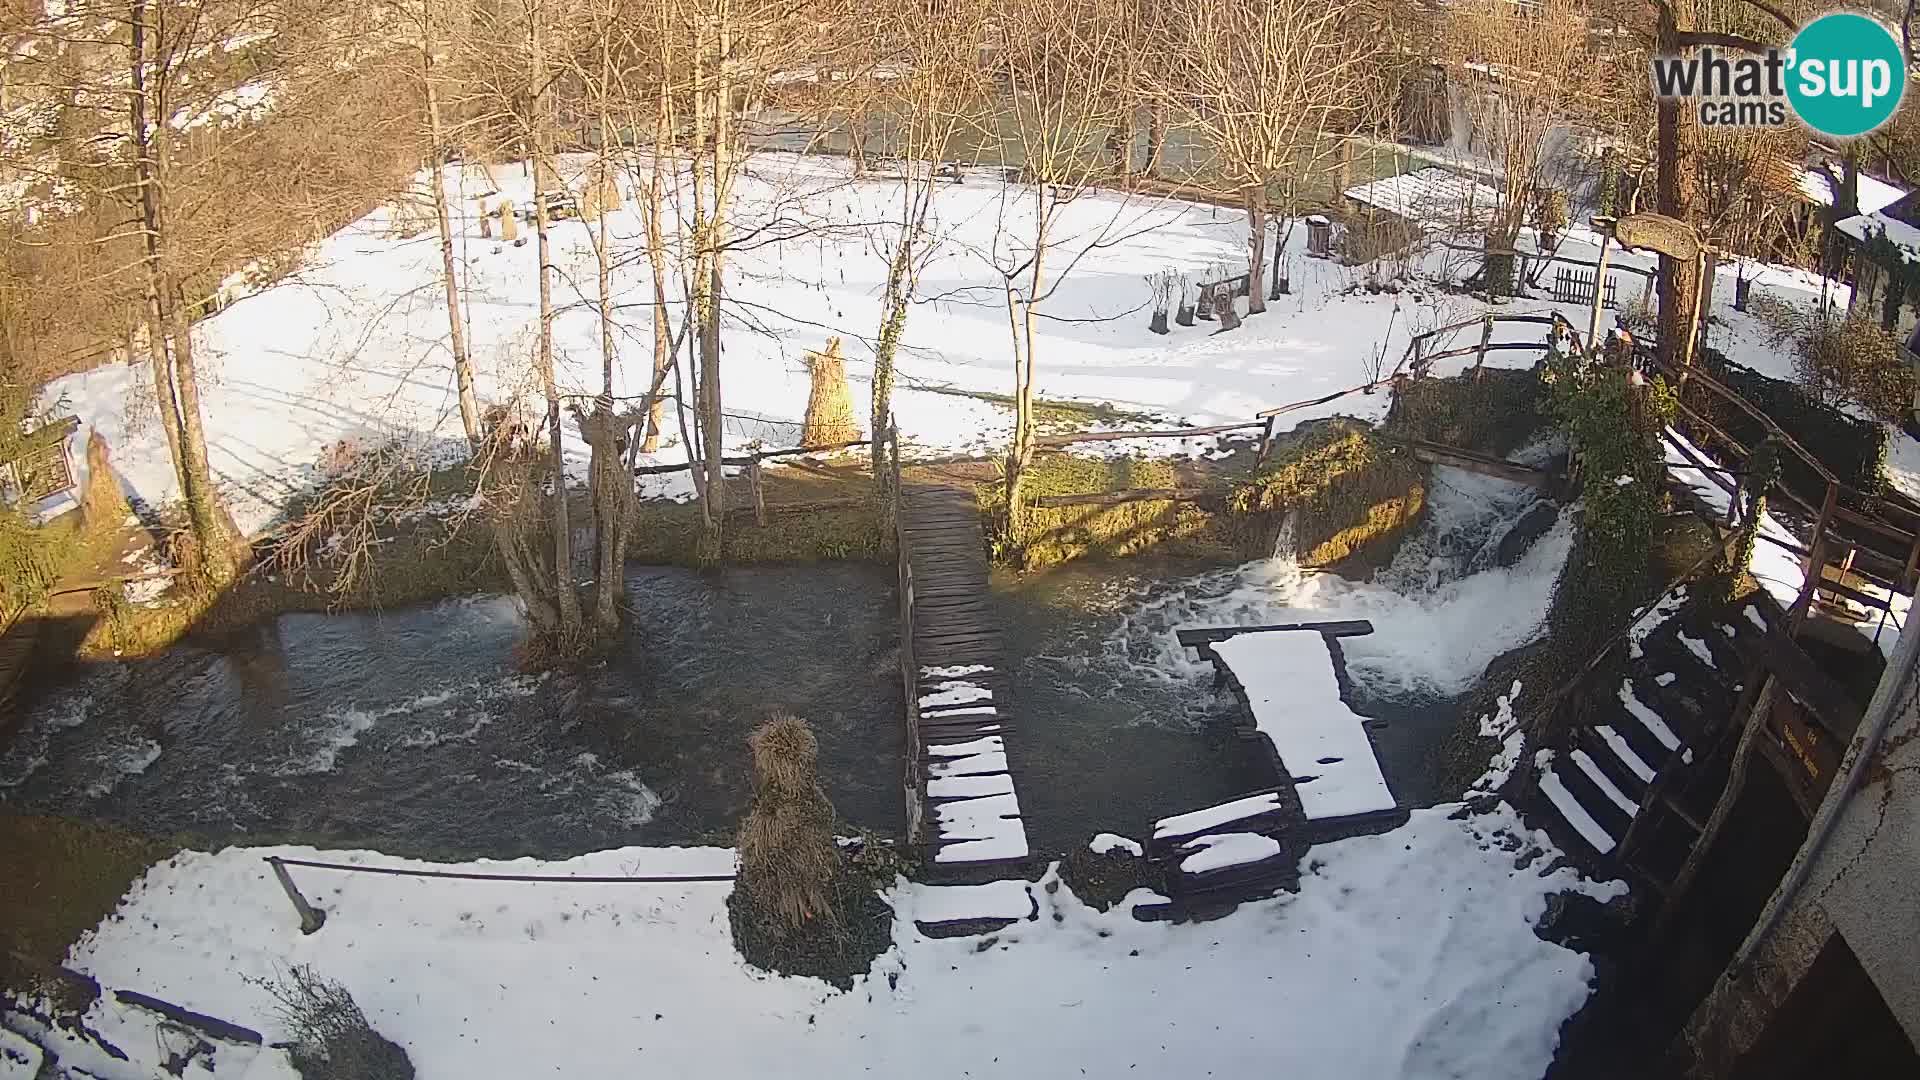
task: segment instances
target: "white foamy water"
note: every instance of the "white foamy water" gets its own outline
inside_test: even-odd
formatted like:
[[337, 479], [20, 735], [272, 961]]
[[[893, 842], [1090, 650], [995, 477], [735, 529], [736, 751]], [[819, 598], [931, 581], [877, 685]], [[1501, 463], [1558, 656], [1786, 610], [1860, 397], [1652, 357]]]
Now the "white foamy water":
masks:
[[1110, 647], [1130, 653], [1172, 679], [1211, 678], [1213, 668], [1179, 645], [1173, 633], [1179, 628], [1358, 619], [1370, 620], [1374, 634], [1341, 639], [1349, 674], [1365, 691], [1384, 696], [1419, 694], [1455, 695], [1467, 691], [1495, 657], [1535, 640], [1542, 633], [1553, 590], [1572, 545], [1572, 525], [1565, 514], [1511, 568], [1491, 565], [1491, 550], [1535, 497], [1517, 485], [1438, 468], [1428, 518], [1373, 581], [1359, 582], [1301, 567], [1290, 553], [1189, 579], [1176, 592], [1143, 602], [1125, 617]]
[[87, 787], [86, 794], [91, 798], [101, 798], [109, 794], [127, 779], [144, 773], [162, 754], [162, 745], [150, 738], [138, 738], [129, 743], [112, 746], [99, 758], [93, 771], [101, 775]]

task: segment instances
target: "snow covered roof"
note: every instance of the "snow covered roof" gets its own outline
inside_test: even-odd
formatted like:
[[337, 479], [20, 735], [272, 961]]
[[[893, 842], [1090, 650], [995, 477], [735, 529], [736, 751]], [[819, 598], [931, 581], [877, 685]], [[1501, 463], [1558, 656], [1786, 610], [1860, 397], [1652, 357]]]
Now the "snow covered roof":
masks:
[[1858, 241], [1866, 242], [1876, 235], [1884, 235], [1901, 250], [1908, 261], [1920, 260], [1920, 227], [1905, 220], [1914, 217], [1916, 208], [1907, 204], [1920, 200], [1905, 195], [1881, 207], [1835, 222], [1835, 228]]
[[1416, 221], [1433, 225], [1451, 225], [1478, 218], [1496, 207], [1499, 196], [1493, 189], [1472, 178], [1438, 166], [1428, 167], [1348, 188], [1345, 193], [1348, 199]]
[[[1857, 178], [1859, 211], [1864, 215], [1871, 215], [1900, 199], [1908, 192], [1862, 173]], [[1833, 206], [1834, 195], [1828, 174], [1820, 169], [1810, 167], [1802, 170], [1799, 182], [1800, 188], [1807, 198], [1821, 205]], [[1836, 172], [1840, 166], [1834, 165]]]

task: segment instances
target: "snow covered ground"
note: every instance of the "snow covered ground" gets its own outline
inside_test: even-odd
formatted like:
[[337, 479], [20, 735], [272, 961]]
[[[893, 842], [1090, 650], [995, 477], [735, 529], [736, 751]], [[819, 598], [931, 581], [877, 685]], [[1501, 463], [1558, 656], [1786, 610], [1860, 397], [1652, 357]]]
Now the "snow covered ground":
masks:
[[[1149, 275], [1171, 268], [1197, 281], [1245, 256], [1243, 214], [1209, 206], [1095, 191], [1067, 206], [1056, 265], [1096, 242], [1110, 245], [1078, 265], [1043, 311], [1037, 387], [1043, 397], [1094, 401], [1201, 423], [1249, 420], [1259, 409], [1320, 396], [1368, 381], [1367, 358], [1378, 350], [1394, 365], [1412, 333], [1477, 314], [1477, 301], [1437, 294], [1347, 292], [1378, 272], [1303, 257], [1304, 229], [1295, 229], [1288, 255], [1294, 291], [1237, 332], [1215, 335], [1207, 322], [1160, 337], [1148, 331]], [[391, 211], [382, 209], [316, 246], [299, 272], [195, 325], [212, 467], [240, 525], [255, 531], [270, 525], [291, 495], [317, 482], [328, 449], [399, 441], [433, 458], [463, 455], [434, 233], [402, 239], [390, 234]], [[794, 445], [809, 390], [802, 355], [840, 334], [856, 401], [866, 399], [886, 267], [875, 251], [898, 201], [898, 185], [885, 179], [851, 181], [840, 160], [765, 153], [754, 158], [738, 189], [740, 228], [764, 230], [730, 258], [723, 386], [729, 444]], [[1011, 391], [1008, 331], [993, 254], [1004, 257], [1030, 207], [1031, 190], [976, 176], [943, 190], [934, 212], [941, 242], [905, 331], [895, 405], [903, 435], [927, 449], [986, 452], [1004, 445], [1012, 418], [1003, 406], [938, 390]], [[446, 182], [455, 202], [469, 341], [483, 403], [532, 393], [531, 359], [537, 331], [535, 244], [516, 247], [479, 237], [478, 198], [489, 187], [477, 169], [447, 168]], [[109, 439], [124, 488], [146, 503], [167, 503], [177, 497], [145, 367], [115, 363], [58, 381], [48, 392]], [[601, 360], [592, 303], [594, 263], [586, 224], [569, 220], [553, 226], [560, 380], [566, 392], [597, 393]], [[610, 218], [616, 246], [615, 294], [622, 311], [620, 392], [641, 394], [650, 364], [651, 290], [638, 212], [630, 205]], [[1295, 421], [1340, 412], [1374, 418], [1387, 408], [1385, 395], [1356, 395], [1291, 415]], [[529, 182], [511, 166], [495, 170], [504, 195], [528, 206]], [[569, 454], [583, 470], [586, 450], [569, 425]], [[1532, 327], [1501, 328], [1499, 340], [1533, 340]], [[654, 491], [679, 492], [683, 475], [650, 482]], [[1523, 299], [1508, 310], [1532, 312], [1552, 305]], [[671, 444], [655, 460], [684, 460], [684, 450]], [[1531, 363], [1530, 353], [1495, 354], [1509, 363]]]
[[[646, 1074], [669, 1076], [1151, 1076], [1538, 1077], [1551, 1058], [1560, 1022], [1587, 998], [1588, 959], [1534, 935], [1548, 894], [1574, 888], [1605, 899], [1621, 887], [1584, 883], [1567, 867], [1543, 874], [1554, 848], [1505, 808], [1453, 821], [1446, 806], [1418, 812], [1402, 830], [1316, 848], [1299, 894], [1249, 905], [1225, 920], [1192, 926], [1136, 922], [1123, 907], [1102, 915], [1048, 880], [1029, 888], [1038, 912], [994, 938], [927, 939], [914, 929], [914, 917], [952, 917], [953, 893], [904, 883], [894, 888], [895, 946], [849, 994], [809, 979], [772, 978], [745, 967], [730, 942], [723, 884], [512, 884], [298, 871], [303, 889], [329, 913], [324, 929], [304, 937], [262, 856], [314, 857], [308, 848], [186, 853], [148, 873], [116, 914], [73, 950], [70, 962], [111, 988], [136, 990], [284, 1038], [264, 980], [302, 963], [346, 985], [379, 1030], [406, 1047], [422, 1079]], [[496, 873], [679, 874], [726, 872], [733, 854], [725, 849], [619, 849], [556, 863], [480, 863], [465, 869]], [[104, 1080], [155, 1075], [153, 1018], [104, 1002], [88, 1020], [135, 1059], [93, 1061]], [[293, 1077], [280, 1051], [221, 1046], [212, 1076]], [[1513, 852], [1537, 843], [1546, 853], [1519, 867]], [[386, 867], [408, 862], [355, 852], [344, 857]]]

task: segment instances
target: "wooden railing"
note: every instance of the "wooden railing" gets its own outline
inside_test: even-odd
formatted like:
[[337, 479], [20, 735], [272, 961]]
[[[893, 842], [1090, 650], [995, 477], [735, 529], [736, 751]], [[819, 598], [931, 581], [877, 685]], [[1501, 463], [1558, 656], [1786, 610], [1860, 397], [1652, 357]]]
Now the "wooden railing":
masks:
[[[1842, 482], [1828, 467], [1759, 408], [1709, 374], [1692, 367], [1683, 372], [1647, 348], [1637, 352], [1638, 361], [1674, 379], [1702, 389], [1749, 416], [1827, 484], [1820, 506], [1816, 507], [1778, 481], [1766, 492], [1794, 505], [1814, 523], [1805, 546], [1760, 532], [1757, 539], [1791, 552], [1800, 559], [1806, 577], [1801, 592], [1789, 610], [1790, 633], [1798, 631], [1821, 593], [1835, 600], [1843, 599], [1891, 616], [1891, 595], [1913, 595], [1920, 576], [1920, 516]], [[1727, 526], [1732, 527], [1747, 483], [1753, 450], [1683, 403], [1678, 406], [1682, 420], [1708, 437], [1737, 465], [1726, 469], [1677, 443], [1674, 449], [1730, 496]], [[1848, 583], [1851, 576], [1886, 591], [1885, 599]], [[1875, 510], [1896, 512], [1916, 527], [1905, 528]]]
[[909, 536], [905, 527], [902, 500], [903, 487], [900, 440], [897, 423], [890, 418], [888, 431], [884, 434], [887, 462], [885, 499], [896, 544], [899, 634], [899, 672], [902, 682], [906, 747], [902, 780], [906, 810], [906, 836], [912, 838], [920, 836], [924, 817], [918, 696], [918, 667], [914, 643], [915, 621], [915, 587]]

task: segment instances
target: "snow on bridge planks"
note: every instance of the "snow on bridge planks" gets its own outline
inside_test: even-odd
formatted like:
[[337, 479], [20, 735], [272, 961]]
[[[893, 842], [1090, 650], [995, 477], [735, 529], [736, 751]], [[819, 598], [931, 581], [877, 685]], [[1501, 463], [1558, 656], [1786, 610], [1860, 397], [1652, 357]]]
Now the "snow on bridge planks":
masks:
[[986, 543], [973, 493], [950, 485], [907, 485], [901, 492], [899, 527], [911, 573], [913, 658], [918, 663], [913, 714], [935, 864], [978, 864], [1024, 859], [1030, 852], [1006, 751], [1005, 681], [1000, 633], [990, 613]]
[[1306, 819], [1311, 822], [1396, 810], [1396, 802], [1383, 776], [1361, 718], [1342, 701], [1333, 658], [1322, 633], [1267, 628], [1240, 633], [1208, 644], [1210, 650], [1233, 676], [1246, 701], [1258, 732], [1272, 744], [1293, 784]]

